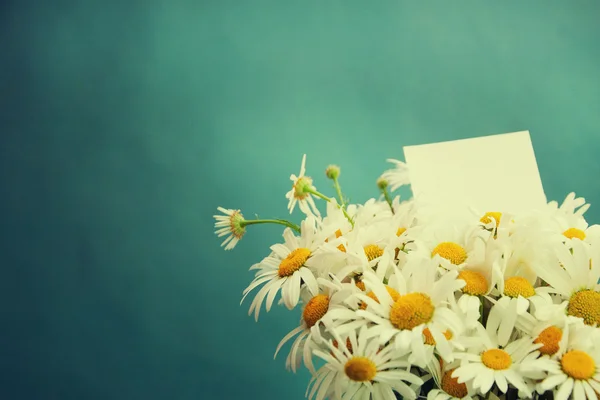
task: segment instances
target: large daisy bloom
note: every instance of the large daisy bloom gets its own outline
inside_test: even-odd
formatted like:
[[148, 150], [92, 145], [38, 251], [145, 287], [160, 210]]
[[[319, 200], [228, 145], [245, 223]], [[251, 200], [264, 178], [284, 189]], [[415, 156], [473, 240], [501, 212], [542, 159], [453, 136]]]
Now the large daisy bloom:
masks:
[[593, 326], [600, 325], [600, 269], [600, 245], [590, 246], [580, 240], [571, 242], [572, 247], [570, 249], [565, 246], [558, 246], [554, 248], [558, 256], [556, 262], [543, 265], [537, 265], [536, 272], [540, 277], [552, 287], [537, 289], [559, 294], [566, 303], [567, 314], [576, 318], [582, 318], [586, 324]]
[[323, 261], [329, 254], [320, 247], [321, 243], [317, 238], [314, 218], [310, 216], [301, 223], [301, 237], [296, 237], [291, 229], [286, 228], [283, 234], [286, 243], [271, 246], [272, 254], [250, 268], [252, 270], [257, 270], [256, 276], [249, 286], [243, 292], [242, 302], [251, 291], [262, 285], [262, 287], [257, 293], [250, 306], [249, 313], [255, 312], [255, 319], [258, 320], [259, 312], [263, 302], [266, 298], [266, 310], [269, 311], [280, 289], [283, 302], [288, 309], [293, 309], [297, 304], [300, 298], [301, 284], [310, 287], [313, 293], [318, 291], [317, 278], [321, 272], [322, 266], [327, 264]]
[[320, 216], [320, 213], [311, 195], [310, 191], [315, 191], [316, 189], [313, 185], [311, 177], [305, 176], [306, 153], [303, 156], [299, 175], [291, 174], [290, 179], [293, 183], [291, 190], [286, 194], [286, 198], [289, 200], [288, 206], [288, 210], [292, 213], [297, 202], [302, 212], [308, 215]]
[[549, 390], [553, 391], [555, 400], [565, 400], [571, 398], [575, 400], [597, 399], [600, 392], [600, 347], [595, 343], [589, 340], [590, 328], [580, 324], [578, 329], [571, 334], [567, 349], [558, 359], [546, 359], [546, 368], [548, 375], [538, 386], [538, 392], [542, 393]]
[[398, 189], [399, 187], [410, 184], [410, 178], [409, 169], [406, 163], [398, 160], [392, 159], [387, 159], [387, 161], [393, 164], [394, 168], [387, 170], [379, 178], [387, 182], [392, 192]]
[[[398, 393], [405, 399], [414, 399], [418, 396], [409, 384], [420, 386], [423, 382], [421, 378], [410, 372], [410, 365], [406, 359], [406, 355], [395, 350], [393, 346], [382, 346], [369, 332], [365, 326], [358, 333], [351, 331], [347, 337], [343, 337], [336, 334], [336, 343], [328, 341], [326, 351], [315, 350], [314, 354], [326, 362], [311, 380], [307, 393], [310, 400], [316, 396], [317, 400], [328, 398], [345, 399], [396, 399], [394, 392]], [[336, 344], [349, 342], [347, 346], [340, 346]]]
[[[452, 377], [457, 378], [459, 383], [471, 382], [473, 388], [487, 394], [495, 383], [502, 393], [506, 393], [509, 384], [518, 389], [520, 397], [530, 397], [534, 388], [519, 366], [524, 360], [530, 364], [530, 360], [538, 358], [539, 353], [535, 350], [540, 346], [533, 343], [531, 338], [525, 337], [514, 341], [501, 349], [493, 332], [489, 332], [480, 324], [476, 328], [481, 345], [470, 349], [466, 352], [456, 354], [456, 358], [463, 359], [461, 365], [453, 372]], [[540, 371], [535, 371], [530, 374], [537, 378]]]
[[[431, 358], [430, 349], [426, 346], [430, 343], [434, 345], [437, 352], [447, 361], [452, 361], [452, 348], [448, 340], [450, 336], [461, 334], [464, 329], [461, 319], [447, 306], [449, 298], [464, 285], [464, 281], [458, 280], [456, 271], [451, 271], [438, 278], [436, 265], [428, 258], [415, 258], [408, 261], [401, 271], [396, 268], [386, 285], [372, 272], [368, 271], [362, 276], [366, 287], [373, 295], [357, 295], [366, 305], [366, 309], [357, 311], [357, 315], [365, 320], [376, 324], [370, 332], [379, 336], [380, 343], [385, 343], [393, 339], [395, 347], [402, 350], [411, 349], [411, 362], [418, 366], [425, 367]], [[427, 331], [432, 339], [427, 344]]]
[[224, 215], [214, 215], [215, 221], [215, 232], [218, 237], [228, 235], [221, 246], [225, 246], [225, 250], [229, 250], [233, 249], [245, 234], [246, 230], [242, 223], [244, 220], [242, 213], [238, 210], [226, 209], [222, 207], [216, 208]]
[[300, 326], [292, 330], [282, 339], [277, 347], [274, 357], [276, 357], [283, 345], [296, 336], [286, 360], [286, 367], [295, 373], [298, 368], [301, 354], [305, 366], [314, 374], [315, 370], [312, 361], [312, 347], [310, 342], [313, 338], [318, 342], [322, 341], [320, 322], [328, 313], [336, 318], [338, 323], [355, 316], [351, 310], [357, 308], [357, 303], [352, 295], [361, 289], [352, 284], [342, 283], [333, 276], [331, 279], [317, 278], [319, 291], [313, 292], [314, 287], [306, 286], [302, 292], [305, 305], [302, 314]]

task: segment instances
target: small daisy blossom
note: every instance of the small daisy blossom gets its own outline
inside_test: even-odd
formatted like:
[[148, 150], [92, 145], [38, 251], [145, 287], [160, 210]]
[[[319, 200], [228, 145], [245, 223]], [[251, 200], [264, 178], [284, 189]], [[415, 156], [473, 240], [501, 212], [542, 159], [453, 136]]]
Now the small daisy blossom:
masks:
[[457, 400], [461, 399], [466, 400], [474, 400], [476, 393], [471, 386], [464, 383], [458, 383], [457, 378], [453, 378], [452, 374], [458, 365], [458, 362], [447, 364], [442, 368], [437, 358], [433, 357], [428, 366], [428, 370], [431, 374], [438, 389], [431, 390], [427, 395], [427, 400]]
[[[419, 244], [415, 250], [424, 253], [428, 253], [430, 257], [436, 260], [442, 272], [450, 270], [459, 270], [468, 266], [482, 263], [483, 259], [485, 255], [481, 246], [476, 246], [477, 242], [480, 242], [491, 234], [483, 230], [477, 224], [469, 224], [462, 218], [455, 218], [450, 221], [443, 219], [439, 219], [440, 222], [431, 221], [430, 223], [414, 228], [415, 236], [419, 238]], [[435, 218], [435, 215], [427, 218]]]
[[[458, 299], [458, 305], [471, 324], [475, 323], [480, 319], [481, 296], [487, 296], [496, 287], [497, 283], [502, 280], [502, 273], [500, 264], [501, 256], [501, 252], [495, 247], [480, 241], [475, 241], [474, 246], [479, 254], [483, 254], [479, 262], [476, 261], [467, 266], [465, 266], [458, 271], [458, 279], [465, 281], [465, 285], [460, 292], [455, 294]], [[471, 329], [474, 325], [468, 325], [467, 328]]]
[[560, 244], [547, 232], [534, 223], [530, 223], [528, 220], [522, 221], [518, 219], [509, 231], [500, 232], [497, 238], [494, 242], [494, 246], [498, 247], [502, 251], [503, 261], [502, 265], [504, 277], [520, 276], [526, 279], [532, 284], [536, 283], [538, 277], [536, 266], [552, 262], [556, 260], [556, 256], [546, 250]]
[[[352, 230], [352, 225], [344, 214], [343, 209], [338, 206], [337, 199], [333, 198], [327, 203], [326, 210], [326, 216], [321, 220], [317, 220], [317, 223], [321, 231], [326, 238], [326, 240], [330, 240], [334, 238], [338, 238], [346, 234]], [[342, 251], [345, 251], [341, 248]]]
[[383, 346], [369, 333], [367, 327], [362, 327], [359, 332], [351, 331], [347, 337], [343, 337], [334, 333], [337, 343], [345, 343], [349, 340], [349, 346], [338, 346], [332, 341], [327, 342], [326, 351], [314, 350], [315, 355], [324, 360], [326, 364], [318, 370], [316, 375], [312, 378], [307, 391], [307, 398], [321, 400], [326, 398], [347, 399], [396, 399], [394, 392], [398, 393], [405, 399], [416, 399], [417, 395], [409, 384], [421, 386], [424, 380], [410, 372], [410, 365], [406, 359], [406, 354], [397, 352], [393, 346]]
[[288, 206], [288, 210], [292, 213], [295, 207], [296, 203], [298, 203], [301, 211], [307, 215], [311, 215], [320, 216], [320, 213], [309, 191], [315, 191], [316, 189], [311, 182], [313, 182], [311, 178], [305, 175], [306, 154], [304, 154], [302, 160], [299, 176], [292, 174], [289, 179], [293, 182], [292, 188], [286, 195], [286, 197], [289, 201]]
[[352, 308], [357, 309], [357, 302], [352, 303], [353, 294], [361, 289], [352, 284], [342, 283], [333, 276], [332, 279], [317, 278], [319, 292], [313, 292], [311, 287], [306, 286], [301, 293], [305, 304], [302, 315], [300, 326], [291, 331], [282, 339], [277, 347], [274, 357], [279, 353], [284, 344], [296, 336], [286, 361], [286, 367], [295, 373], [299, 364], [299, 349], [303, 349], [302, 358], [306, 367], [314, 374], [315, 370], [312, 361], [312, 351], [311, 340], [321, 341], [320, 322], [327, 314], [336, 313], [336, 317], [343, 318], [345, 314], [349, 318], [353, 318]]
[[[509, 384], [518, 389], [520, 397], [530, 397], [534, 389], [529, 381], [528, 376], [521, 371], [520, 366], [521, 362], [537, 358], [539, 354], [536, 350], [540, 345], [533, 344], [531, 338], [525, 337], [514, 341], [504, 348], [500, 349], [494, 333], [487, 331], [480, 323], [476, 328], [481, 345], [470, 349], [466, 352], [456, 354], [455, 356], [463, 361], [459, 367], [453, 372], [452, 377], [457, 378], [459, 383], [472, 382], [473, 388], [482, 393], [488, 393], [495, 383], [502, 393], [506, 393]], [[531, 374], [537, 377], [538, 371]]]
[[447, 305], [448, 299], [464, 285], [464, 281], [457, 280], [457, 271], [451, 271], [438, 278], [436, 265], [428, 258], [414, 258], [409, 261], [401, 271], [396, 268], [386, 287], [374, 272], [367, 271], [362, 277], [367, 289], [373, 292], [374, 297], [359, 294], [358, 296], [366, 305], [366, 309], [357, 311], [356, 314], [365, 320], [376, 324], [370, 332], [379, 336], [380, 343], [385, 343], [393, 339], [396, 349], [411, 349], [410, 361], [417, 366], [425, 367], [430, 359], [431, 353], [424, 340], [424, 329], [428, 330], [435, 345], [435, 350], [447, 361], [452, 361], [452, 349], [447, 336], [460, 334], [464, 329], [460, 318]]
[[546, 216], [544, 220], [546, 227], [555, 234], [559, 236], [569, 247], [573, 240], [580, 240], [591, 244], [600, 242], [600, 225], [589, 225], [583, 215], [589, 209], [590, 205], [586, 203], [584, 198], [577, 198], [574, 193], [569, 193], [559, 208], [557, 201], [549, 202], [545, 210]]
[[242, 238], [246, 232], [246, 228], [242, 224], [244, 221], [244, 217], [239, 210], [226, 209], [221, 206], [216, 209], [225, 215], [213, 215], [216, 221], [215, 224], [216, 233], [218, 237], [228, 235], [221, 246], [225, 246], [225, 250], [232, 250]]
[[555, 400], [565, 400], [571, 398], [575, 400], [597, 399], [600, 392], [600, 348], [596, 342], [589, 341], [590, 330], [594, 329], [581, 324], [570, 336], [566, 351], [557, 359], [547, 359], [545, 365], [548, 376], [537, 386], [539, 394], [552, 389]]
[[380, 222], [387, 223], [392, 216], [392, 212], [387, 202], [381, 201], [372, 198], [360, 205], [349, 205], [347, 208], [347, 212], [357, 226], [368, 226]]
[[501, 294], [500, 298], [496, 300], [488, 296], [488, 299], [495, 304], [490, 313], [487, 325], [488, 329], [498, 329], [498, 342], [500, 346], [505, 346], [509, 341], [519, 315], [522, 315], [530, 309], [530, 305], [546, 303], [551, 300], [546, 292], [538, 293], [537, 289], [525, 278], [520, 276], [512, 276], [504, 280], [498, 280], [498, 289]]
[[381, 175], [380, 179], [385, 180], [388, 184], [392, 192], [396, 190], [402, 186], [410, 184], [410, 178], [409, 169], [406, 163], [398, 160], [392, 159], [387, 159], [388, 162], [394, 164], [394, 168], [387, 170]]
[[320, 251], [320, 242], [316, 238], [315, 219], [309, 216], [301, 223], [301, 237], [296, 237], [291, 229], [286, 228], [283, 234], [286, 243], [271, 246], [272, 254], [250, 268], [252, 270], [258, 270], [254, 279], [248, 287], [243, 292], [242, 302], [251, 291], [259, 286], [263, 285], [256, 295], [250, 307], [249, 314], [255, 311], [255, 319], [258, 320], [259, 312], [263, 302], [266, 298], [266, 310], [269, 311], [277, 294], [281, 289], [282, 300], [288, 309], [293, 309], [297, 304], [300, 298], [301, 284], [307, 285], [313, 293], [318, 291], [317, 276], [319, 276], [319, 266], [323, 265], [322, 259], [328, 256], [327, 252]]
[[518, 316], [515, 325], [517, 330], [530, 337], [534, 338], [533, 343], [543, 345], [538, 350], [542, 356], [547, 356], [551, 358], [555, 358], [561, 356], [564, 352], [568, 343], [570, 326], [574, 324], [581, 324], [584, 322], [569, 319], [565, 313], [556, 313], [546, 320], [539, 320], [529, 313], [525, 313]]

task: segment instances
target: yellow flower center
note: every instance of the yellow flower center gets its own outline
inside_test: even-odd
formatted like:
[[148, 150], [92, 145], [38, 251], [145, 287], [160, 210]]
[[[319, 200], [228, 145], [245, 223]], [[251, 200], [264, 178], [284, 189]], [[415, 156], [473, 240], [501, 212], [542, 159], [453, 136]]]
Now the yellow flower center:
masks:
[[541, 354], [548, 355], [552, 355], [556, 353], [559, 349], [559, 344], [562, 338], [562, 330], [555, 326], [550, 326], [542, 331], [534, 341], [535, 344], [544, 344], [539, 350]]
[[492, 218], [495, 222], [496, 227], [499, 225], [502, 214], [501, 212], [486, 212], [482, 218], [481, 216], [480, 222], [484, 224], [488, 224], [492, 222]]
[[457, 279], [461, 279], [465, 281], [466, 285], [462, 289], [463, 293], [475, 296], [483, 295], [487, 293], [488, 283], [484, 275], [476, 271], [463, 270], [459, 272]]
[[459, 265], [465, 262], [467, 258], [467, 253], [465, 249], [457, 243], [449, 242], [442, 242], [436, 246], [432, 252], [432, 257], [438, 255], [445, 259], [449, 260], [453, 265]]
[[303, 311], [303, 318], [308, 328], [312, 327], [327, 313], [329, 306], [330, 300], [328, 296], [323, 294], [318, 294], [310, 299], [307, 303]]
[[[423, 329], [424, 343], [428, 345], [435, 346], [436, 342], [432, 335], [430, 330], [428, 328]], [[448, 340], [452, 339], [453, 335], [452, 334], [449, 330], [447, 330], [443, 333], [447, 340]]]
[[458, 378], [453, 378], [452, 375], [455, 369], [452, 369], [445, 372], [442, 378], [441, 387], [447, 394], [456, 398], [462, 398], [468, 396], [468, 391], [465, 383], [458, 383]]
[[383, 255], [384, 250], [380, 247], [376, 245], [372, 244], [371, 244], [364, 247], [364, 252], [367, 257], [368, 261], [371, 261]]
[[355, 356], [351, 358], [346, 362], [344, 370], [347, 376], [352, 380], [358, 382], [363, 382], [372, 381], [375, 377], [377, 373], [377, 367], [373, 361], [366, 357]]
[[365, 291], [366, 289], [365, 285], [363, 281], [356, 281], [355, 284], [360, 290]]
[[583, 241], [586, 237], [586, 235], [584, 231], [576, 228], [570, 228], [563, 232], [564, 236], [570, 239], [576, 238], [579, 239]]
[[585, 352], [577, 350], [573, 350], [563, 354], [561, 361], [561, 366], [564, 373], [574, 379], [579, 380], [587, 380], [593, 377], [596, 372], [596, 367], [593, 358]]
[[509, 278], [505, 280], [504, 285], [504, 295], [514, 298], [521, 296], [525, 298], [528, 298], [535, 295], [535, 290], [531, 284], [527, 279], [518, 276], [514, 276]]
[[401, 227], [397, 229], [396, 235], [397, 237], [401, 236], [407, 229], [402, 227]]
[[585, 324], [593, 326], [596, 325], [600, 325], [600, 293], [592, 290], [582, 290], [575, 293], [570, 298], [567, 309], [567, 314], [573, 316], [583, 318]]
[[431, 321], [435, 308], [429, 296], [423, 293], [413, 292], [399, 297], [393, 305], [390, 311], [390, 321], [397, 329], [404, 330], [410, 330], [420, 325]]
[[[386, 285], [385, 287], [390, 296], [394, 302], [397, 301], [400, 296], [400, 294], [394, 289]], [[367, 293], [367, 296], [371, 298], [378, 303], [379, 303], [379, 301], [375, 294], [371, 291]], [[367, 308], [367, 305], [363, 302], [361, 302], [360, 307], [363, 310]]]
[[282, 260], [279, 266], [278, 271], [278, 275], [282, 278], [290, 276], [295, 272], [299, 270], [309, 258], [311, 254], [310, 250], [306, 248], [297, 248], [290, 253], [286, 258]]
[[481, 354], [481, 359], [484, 365], [489, 368], [495, 370], [504, 370], [509, 368], [512, 364], [512, 360], [510, 356], [506, 351], [499, 349], [491, 349], [486, 351]]

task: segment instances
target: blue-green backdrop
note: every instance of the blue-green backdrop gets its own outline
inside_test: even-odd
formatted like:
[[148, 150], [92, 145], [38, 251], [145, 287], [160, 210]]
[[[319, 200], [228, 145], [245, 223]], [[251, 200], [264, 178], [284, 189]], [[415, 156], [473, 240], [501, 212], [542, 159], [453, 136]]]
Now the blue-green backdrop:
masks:
[[[285, 372], [283, 357], [273, 361], [273, 351], [280, 338], [295, 326], [299, 315], [277, 308], [256, 323], [238, 303], [251, 275], [246, 269], [267, 254], [268, 246], [280, 239], [281, 230], [271, 226], [253, 228], [233, 252], [221, 251], [211, 220], [217, 206], [242, 209], [246, 216], [285, 217], [289, 173], [297, 173], [302, 153], [308, 153], [308, 173], [327, 192], [323, 171], [330, 162], [342, 165], [342, 186], [355, 202], [377, 195], [374, 181], [391, 157], [402, 158], [402, 146], [530, 129], [548, 199], [560, 199], [573, 190], [593, 203], [588, 220], [600, 223], [600, 23], [600, 3], [596, 1], [319, 1], [214, 0], [74, 1], [3, 1], [0, 16], [0, 398], [4, 400], [189, 399], [302, 399], [309, 374]], [[491, 151], [490, 157], [512, 157]]]

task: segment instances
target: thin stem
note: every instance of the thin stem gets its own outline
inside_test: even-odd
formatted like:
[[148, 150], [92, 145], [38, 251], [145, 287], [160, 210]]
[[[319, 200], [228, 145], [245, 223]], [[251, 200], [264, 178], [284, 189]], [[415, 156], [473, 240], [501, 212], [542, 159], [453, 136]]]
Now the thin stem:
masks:
[[245, 220], [240, 223], [241, 227], [244, 227], [249, 225], [260, 224], [268, 224], [266, 223], [278, 224], [283, 225], [290, 228], [294, 230], [298, 233], [300, 233], [300, 227], [297, 225], [293, 223], [286, 220], [276, 219], [259, 219], [255, 220]]
[[[309, 193], [326, 201], [329, 202], [331, 201], [331, 198], [326, 196], [319, 192], [315, 190], [306, 187], [305, 192]], [[338, 208], [340, 208], [345, 216], [353, 227], [354, 227], [354, 222], [347, 212], [343, 206], [338, 204]]]
[[390, 195], [387, 189], [387, 187], [383, 187], [381, 190], [383, 194], [385, 199], [389, 206], [392, 212], [393, 214], [394, 212], [393, 206], [392, 204], [392, 200]]
[[342, 194], [341, 188], [339, 182], [337, 178], [332, 179], [334, 183], [334, 187], [337, 193], [337, 195], [340, 201], [340, 205], [345, 206], [346, 204]]
[[328, 202], [332, 199], [331, 198], [326, 196], [323, 194], [313, 189], [309, 188], [305, 188], [304, 191], [307, 193], [309, 193], [318, 197]]

